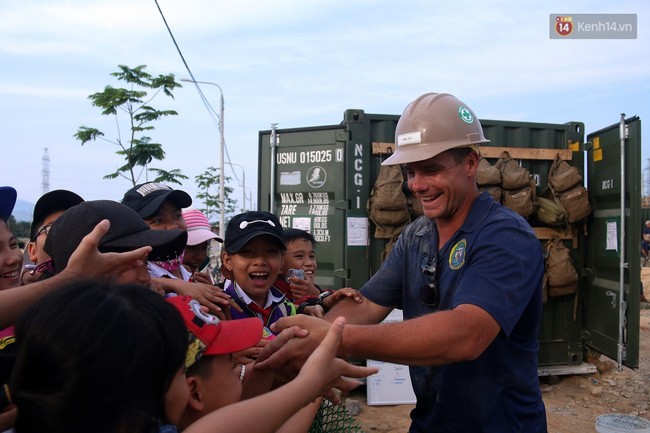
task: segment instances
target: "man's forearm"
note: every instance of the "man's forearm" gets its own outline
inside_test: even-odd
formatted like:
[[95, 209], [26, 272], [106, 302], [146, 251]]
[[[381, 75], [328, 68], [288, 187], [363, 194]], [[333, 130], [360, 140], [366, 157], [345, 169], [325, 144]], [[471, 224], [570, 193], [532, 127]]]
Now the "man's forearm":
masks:
[[346, 318], [346, 323], [351, 324], [379, 324], [392, 310], [392, 308], [379, 306], [366, 298], [360, 303], [356, 302], [353, 298], [348, 297], [344, 297], [337, 302], [323, 318], [332, 323], [337, 317], [342, 316]]
[[495, 338], [500, 329], [496, 321], [483, 310], [473, 306], [462, 306], [456, 310], [438, 312], [407, 321], [374, 325], [346, 325], [340, 344], [339, 355], [343, 357], [362, 358], [409, 365], [439, 365], [473, 359], [480, 355]]

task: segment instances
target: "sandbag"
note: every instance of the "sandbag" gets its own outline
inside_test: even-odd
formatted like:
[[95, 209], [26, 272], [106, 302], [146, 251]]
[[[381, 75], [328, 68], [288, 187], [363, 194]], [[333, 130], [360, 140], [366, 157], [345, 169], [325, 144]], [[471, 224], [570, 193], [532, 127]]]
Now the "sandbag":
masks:
[[567, 191], [560, 193], [556, 193], [556, 199], [566, 211], [569, 223], [575, 223], [587, 217], [592, 211], [588, 198], [588, 192], [586, 188], [580, 185], [578, 185]]
[[[399, 235], [405, 226], [410, 223], [410, 219], [404, 220], [405, 215], [408, 215], [408, 209], [403, 210], [376, 210], [371, 218], [376, 227], [374, 236], [377, 238], [388, 239]], [[386, 222], [385, 224], [380, 224], [375, 221], [380, 220]]]
[[537, 207], [535, 210], [535, 218], [540, 222], [546, 225], [553, 226], [565, 226], [568, 220], [564, 208], [560, 206], [553, 200], [542, 197], [537, 198]]
[[501, 174], [498, 167], [489, 163], [485, 158], [481, 157], [480, 156], [478, 168], [476, 176], [477, 183], [479, 186], [490, 185], [501, 185]]
[[526, 169], [518, 164], [514, 159], [510, 158], [509, 153], [504, 151], [497, 164], [501, 175], [501, 188], [507, 190], [513, 190], [525, 187], [529, 184], [530, 172]]
[[374, 236], [378, 238], [389, 239], [382, 253], [382, 261], [390, 252], [404, 227], [411, 222], [411, 210], [414, 206], [411, 199], [409, 200], [404, 192], [404, 178], [401, 166], [397, 165], [381, 166], [366, 206], [370, 220], [376, 225]]
[[559, 237], [555, 237], [547, 242], [544, 247], [546, 274], [547, 278], [548, 296], [563, 296], [575, 293], [578, 285], [578, 275], [570, 255], [570, 251]]
[[559, 153], [558, 153], [550, 169], [548, 177], [548, 183], [553, 190], [558, 193], [564, 192], [577, 185], [582, 183], [582, 178], [579, 168], [570, 165], [565, 161], [561, 159]]
[[382, 238], [389, 238], [393, 235], [400, 232], [403, 227], [410, 222], [410, 216], [405, 195], [402, 189], [404, 180], [402, 169], [399, 165], [392, 165], [390, 166], [381, 166], [378, 177], [371, 191], [370, 197], [367, 203], [367, 209], [370, 219], [374, 222], [377, 227], [375, 236]]
[[590, 214], [592, 210], [589, 202], [587, 189], [581, 185], [582, 179], [579, 169], [571, 166], [565, 161], [563, 161], [558, 153], [549, 171], [548, 180], [548, 186], [557, 205], [564, 210], [569, 223], [575, 223], [585, 218]]
[[498, 186], [492, 185], [494, 186], [485, 186], [479, 187], [479, 193], [481, 193], [484, 191], [488, 191], [491, 196], [493, 197], [494, 201], [499, 202], [501, 201], [502, 191], [500, 187]]
[[507, 207], [513, 210], [525, 218], [531, 215], [534, 211], [533, 198], [533, 191], [530, 185], [527, 186], [516, 190], [502, 190], [502, 204]]
[[371, 191], [371, 208], [386, 210], [394, 210], [407, 208], [406, 197], [402, 189], [404, 179], [401, 167], [398, 165], [380, 166], [379, 174]]

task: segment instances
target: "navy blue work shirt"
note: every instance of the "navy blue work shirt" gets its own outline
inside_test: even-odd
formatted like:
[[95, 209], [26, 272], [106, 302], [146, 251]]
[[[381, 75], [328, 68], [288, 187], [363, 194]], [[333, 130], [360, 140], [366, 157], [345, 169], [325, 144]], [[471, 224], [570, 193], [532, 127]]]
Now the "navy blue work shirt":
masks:
[[[475, 201], [462, 227], [437, 252], [438, 236], [434, 220], [421, 216], [404, 229], [391, 253], [379, 270], [360, 290], [363, 295], [378, 305], [403, 309], [405, 321], [442, 310], [450, 310], [461, 304], [476, 305], [488, 312], [502, 328], [494, 341], [477, 359], [438, 366], [410, 367], [411, 379], [417, 399], [416, 407], [411, 413], [412, 423], [410, 432], [546, 432], [546, 418], [537, 375], [538, 329], [542, 313], [542, 285], [544, 266], [541, 245], [530, 225], [518, 214], [494, 201], [488, 193], [483, 193]], [[436, 308], [425, 306], [420, 300], [420, 287], [433, 280], [437, 282], [440, 292], [440, 305]], [[422, 273], [422, 257], [437, 254], [437, 266], [435, 278]], [[433, 336], [437, 329], [429, 329]]]

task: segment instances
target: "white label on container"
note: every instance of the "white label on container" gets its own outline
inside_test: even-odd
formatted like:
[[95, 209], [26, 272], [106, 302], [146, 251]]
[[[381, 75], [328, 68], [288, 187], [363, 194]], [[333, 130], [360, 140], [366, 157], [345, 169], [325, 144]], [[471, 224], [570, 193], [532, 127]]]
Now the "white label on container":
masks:
[[618, 250], [618, 236], [617, 223], [614, 221], [607, 221], [607, 233], [606, 246], [606, 250]]
[[347, 246], [366, 246], [369, 244], [368, 233], [368, 218], [364, 217], [347, 217]]
[[294, 217], [292, 220], [292, 226], [294, 229], [298, 229], [306, 231], [311, 233], [311, 218], [307, 217]]
[[300, 185], [301, 179], [301, 172], [299, 171], [294, 171], [292, 172], [280, 172], [280, 185]]

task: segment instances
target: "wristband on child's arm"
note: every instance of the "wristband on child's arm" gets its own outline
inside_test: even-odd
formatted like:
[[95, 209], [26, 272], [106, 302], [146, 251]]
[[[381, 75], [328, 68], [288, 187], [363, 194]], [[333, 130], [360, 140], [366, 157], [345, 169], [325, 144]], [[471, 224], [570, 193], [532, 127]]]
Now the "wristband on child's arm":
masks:
[[329, 291], [325, 291], [318, 295], [318, 296], [316, 299], [316, 305], [320, 305], [325, 311], [330, 310], [323, 305], [323, 300], [328, 297], [332, 295], [334, 292]]
[[306, 300], [305, 301], [300, 303], [296, 311], [297, 314], [304, 314], [305, 307], [317, 305], [317, 300], [319, 300], [315, 297], [311, 297]]

